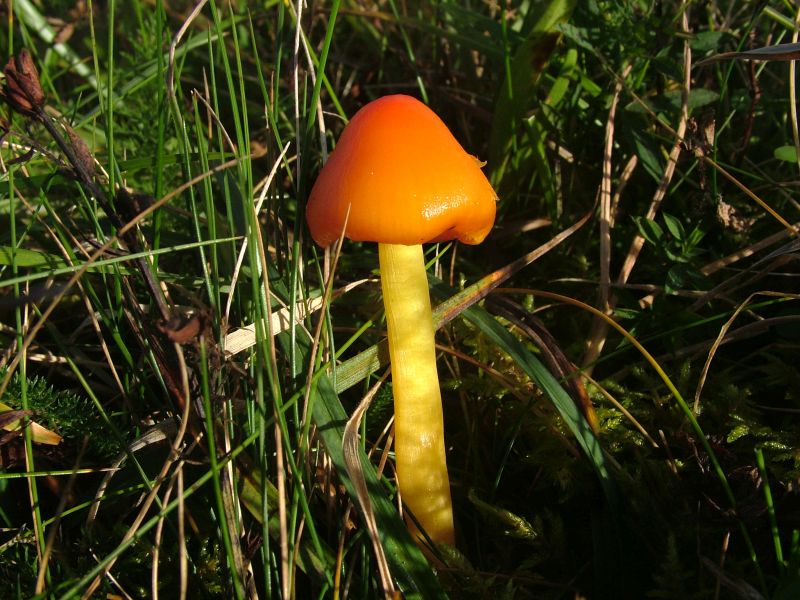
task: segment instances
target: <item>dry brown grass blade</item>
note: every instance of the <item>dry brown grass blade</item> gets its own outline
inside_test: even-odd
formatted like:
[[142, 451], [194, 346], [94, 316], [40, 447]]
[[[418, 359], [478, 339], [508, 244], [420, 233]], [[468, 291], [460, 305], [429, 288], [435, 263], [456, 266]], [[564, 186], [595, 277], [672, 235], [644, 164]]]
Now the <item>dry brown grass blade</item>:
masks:
[[[792, 232], [786, 229], [783, 229], [747, 247], [737, 251], [729, 255], [709, 263], [700, 269], [701, 274], [708, 276], [726, 267], [739, 261], [754, 255], [760, 251], [791, 236]], [[793, 230], [800, 228], [800, 222], [797, 222], [792, 225]]]
[[800, 59], [800, 44], [796, 43], [787, 43], [762, 47], [744, 51], [740, 51], [728, 52], [717, 54], [697, 62], [694, 66], [695, 68], [726, 60], [736, 59], [758, 61], [794, 61]]
[[638, 156], [634, 154], [629, 159], [622, 171], [619, 177], [617, 187], [612, 198], [610, 217], [610, 227], [613, 228], [619, 211], [619, 206], [622, 195], [635, 170], [638, 165]]
[[334, 573], [333, 596], [333, 600], [340, 600], [342, 587], [342, 567], [344, 560], [344, 549], [346, 540], [348, 537], [353, 524], [349, 517], [355, 506], [349, 502], [342, 518], [342, 523], [345, 525], [340, 529], [339, 540], [336, 556], [336, 564]]
[[632, 66], [629, 64], [623, 68], [620, 78], [616, 83], [609, 110], [606, 126], [601, 185], [600, 192], [600, 300], [598, 305], [605, 311], [608, 306], [608, 298], [610, 283], [611, 236], [610, 232], [612, 217], [612, 159], [614, 140], [614, 130], [616, 111], [623, 88], [623, 82], [631, 72]]
[[168, 54], [167, 89], [168, 94], [173, 98], [175, 97], [175, 85], [174, 81], [175, 67], [175, 54], [179, 43], [192, 23], [199, 15], [208, 0], [199, 0], [184, 21], [181, 26], [173, 37], [170, 44]]
[[[227, 528], [231, 533], [230, 538], [233, 561], [233, 566], [248, 599], [257, 599], [258, 595], [256, 591], [250, 569], [250, 563], [244, 557], [240, 541], [244, 534], [241, 518], [241, 509], [237, 502], [237, 498], [234, 490], [235, 486], [230, 473], [234, 462], [230, 461], [228, 465], [231, 469], [225, 468], [220, 471], [220, 485], [222, 494], [224, 514], [223, 518], [227, 520]], [[167, 503], [166, 499], [163, 503]]]
[[364, 476], [359, 454], [359, 430], [361, 421], [371, 402], [377, 392], [389, 375], [388, 369], [368, 392], [356, 408], [345, 426], [342, 443], [343, 454], [347, 470], [356, 491], [357, 499], [361, 507], [368, 533], [373, 547], [384, 592], [387, 597], [392, 597], [396, 591], [383, 547], [381, 543], [374, 514]]
[[763, 296], [770, 297], [800, 299], [800, 295], [788, 294], [783, 292], [763, 291], [759, 291], [750, 295], [738, 306], [734, 312], [721, 328], [717, 337], [712, 344], [700, 375], [695, 393], [695, 397], [693, 409], [696, 414], [699, 414], [700, 401], [700, 397], [713, 359], [718, 349], [724, 341], [728, 332], [738, 317], [752, 301], [754, 297]]
[[[30, 411], [15, 410], [11, 407], [1, 402], [0, 403], [0, 429], [11, 432], [20, 430], [23, 425], [22, 422], [23, 417], [30, 415]], [[28, 420], [27, 425], [30, 429], [32, 442], [47, 445], [59, 445], [63, 438], [57, 433], [46, 428], [34, 421]]]
[[435, 307], [433, 313], [434, 325], [437, 330], [456, 317], [469, 307], [486, 297], [489, 293], [522, 269], [541, 257], [567, 239], [587, 223], [593, 214], [593, 208], [568, 228], [560, 232], [545, 243], [519, 258], [487, 275], [471, 286], [443, 303]]
[[[688, 120], [688, 100], [691, 87], [691, 49], [688, 36], [684, 44], [683, 64], [684, 78], [681, 94], [681, 112], [677, 130], [673, 132], [675, 140], [660, 182], [645, 216], [649, 219], [653, 219], [656, 215], [665, 196], [673, 176], [682, 148]], [[594, 318], [586, 352], [581, 363], [584, 371], [591, 374], [593, 365], [600, 356], [608, 334], [609, 328], [608, 323], [602, 319]], [[632, 241], [627, 255], [616, 281], [617, 285], [624, 285], [627, 281], [646, 239], [638, 234]], [[617, 300], [616, 295], [610, 294], [606, 302], [599, 307], [606, 314], [611, 314], [616, 306]], [[684, 32], [688, 33], [688, 17], [685, 9], [682, 14], [682, 27]], [[604, 283], [601, 279], [601, 292]], [[624, 77], [620, 77], [619, 81], [624, 81]]]
[[[189, 378], [182, 348], [178, 344], [174, 344], [175, 354], [177, 361], [184, 396], [182, 405], [183, 411], [176, 434], [172, 441], [169, 455], [164, 462], [160, 471], [152, 487], [143, 502], [138, 514], [120, 542], [125, 543], [133, 537], [141, 525], [155, 500], [156, 496], [174, 463], [178, 460], [183, 442], [189, 423], [189, 416], [191, 408]], [[91, 597], [103, 578], [108, 574], [116, 562], [116, 558], [109, 561], [86, 589], [82, 598], [87, 599]], [[205, 343], [201, 337], [200, 343]]]
[[[32, 411], [26, 410], [15, 410], [0, 403], [0, 428], [8, 430], [13, 430], [19, 427], [23, 418], [30, 415]], [[9, 410], [4, 410], [5, 407]]]
[[84, 437], [82, 445], [74, 464], [73, 471], [70, 475], [66, 485], [63, 490], [52, 523], [49, 528], [44, 550], [40, 564], [35, 587], [36, 594], [43, 594], [45, 590], [45, 581], [47, 573], [47, 566], [53, 551], [60, 528], [61, 519], [68, 502], [72, 496], [72, 491], [74, 488], [84, 455], [88, 445], [88, 437]]
[[[600, 189], [600, 213], [599, 220], [600, 242], [600, 278], [598, 294], [598, 306], [605, 312], [610, 312], [611, 308], [609, 301], [610, 287], [611, 230], [612, 214], [612, 158], [614, 138], [614, 125], [617, 107], [623, 90], [624, 82], [631, 70], [631, 65], [627, 65], [623, 70], [616, 84], [608, 114], [606, 125], [601, 184]], [[587, 349], [583, 364], [590, 365], [594, 363], [601, 353], [605, 340], [607, 328], [601, 320], [594, 319], [587, 345]]]
[[698, 298], [689, 310], [695, 311], [712, 300], [752, 284], [761, 279], [785, 264], [798, 258], [797, 252], [800, 247], [800, 240], [793, 240], [745, 269], [733, 275]]
[[101, 502], [112, 477], [119, 469], [128, 456], [137, 452], [147, 446], [167, 440], [169, 436], [175, 433], [177, 429], [174, 420], [168, 419], [158, 424], [147, 431], [128, 446], [127, 451], [121, 453], [113, 463], [104, 476], [96, 492], [93, 500], [88, 512], [86, 522], [86, 528], [91, 529], [100, 507]]
[[[256, 324], [252, 324], [236, 330], [230, 333], [225, 337], [224, 346], [226, 354], [230, 356], [243, 351], [255, 345], [257, 340], [256, 335]], [[318, 311], [325, 305], [325, 300], [322, 296], [298, 303], [294, 312], [295, 323], [299, 324], [312, 314]], [[291, 317], [291, 311], [287, 306], [271, 313], [270, 318], [270, 328], [273, 336], [290, 328], [292, 324]], [[333, 292], [334, 299], [371, 280], [369, 279], [362, 279], [346, 285]]]
[[179, 593], [179, 600], [185, 600], [187, 595], [188, 579], [188, 553], [186, 544], [185, 523], [185, 513], [184, 490], [183, 469], [177, 470], [177, 477], [178, 497], [179, 501], [177, 513], [178, 523], [179, 568], [179, 580], [180, 584]]
[[[126, 389], [121, 380], [99, 322], [98, 317], [84, 288], [83, 281], [77, 283], [81, 293], [78, 295], [86, 308], [88, 319], [96, 336], [114, 384], [118, 392], [127, 403], [128, 399]], [[58, 248], [67, 265], [74, 267], [72, 256], [52, 227], [48, 224], [40, 210], [30, 204], [26, 198], [16, 189], [17, 196], [25, 205], [31, 218], [35, 219], [39, 226], [43, 228], [51, 242]], [[48, 215], [59, 224], [60, 228], [72, 242], [72, 247], [86, 253], [81, 243], [72, 233], [57, 211], [53, 211]], [[106, 378], [103, 372], [98, 369], [92, 369], [94, 375], [102, 380]], [[30, 352], [27, 359], [32, 360]]]
[[[688, 100], [691, 83], [690, 75], [691, 50], [687, 39], [684, 48], [684, 67], [685, 77], [682, 95], [681, 114], [678, 127], [675, 133], [676, 138], [661, 180], [645, 216], [648, 219], [654, 219], [666, 194], [669, 185], [672, 179], [681, 152], [688, 121]], [[645, 241], [642, 236], [637, 235], [632, 242], [630, 248], [617, 279], [617, 283], [622, 284], [626, 283], [638, 258]]]
[[[798, 129], [796, 82], [796, 64], [794, 59], [789, 64], [789, 113], [793, 140], [798, 167], [800, 167], [800, 132]], [[800, 50], [800, 45], [797, 44], [799, 32], [796, 26], [792, 34], [792, 41]], [[795, 14], [795, 24], [800, 18], [800, 9]], [[799, 52], [797, 57], [800, 58]]]
[[[155, 530], [152, 548], [151, 571], [151, 600], [159, 600], [159, 576], [160, 554], [162, 539], [163, 527], [166, 519], [166, 515], [162, 515], [159, 520]], [[164, 504], [168, 504], [176, 485], [177, 479], [172, 479], [167, 487], [162, 500]]]

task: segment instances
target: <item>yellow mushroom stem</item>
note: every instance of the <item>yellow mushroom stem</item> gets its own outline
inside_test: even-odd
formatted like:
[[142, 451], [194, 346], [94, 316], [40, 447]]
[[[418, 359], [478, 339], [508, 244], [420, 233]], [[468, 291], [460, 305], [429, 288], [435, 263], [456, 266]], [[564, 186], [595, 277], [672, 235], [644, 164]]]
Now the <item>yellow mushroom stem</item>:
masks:
[[[454, 527], [445, 449], [442, 404], [436, 362], [433, 322], [422, 245], [409, 246], [383, 243], [379, 245], [381, 280], [388, 331], [395, 413], [395, 451], [398, 482], [403, 501], [433, 542], [454, 545]], [[420, 537], [411, 520], [406, 519], [414, 536]]]

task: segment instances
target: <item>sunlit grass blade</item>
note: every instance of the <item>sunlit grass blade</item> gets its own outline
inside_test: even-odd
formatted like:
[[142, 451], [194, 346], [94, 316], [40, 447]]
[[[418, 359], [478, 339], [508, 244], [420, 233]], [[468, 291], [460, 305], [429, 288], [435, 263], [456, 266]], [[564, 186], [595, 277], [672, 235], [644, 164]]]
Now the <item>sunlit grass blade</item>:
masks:
[[[616, 486], [607, 465], [602, 449], [589, 424], [583, 416], [574, 401], [536, 356], [528, 349], [481, 306], [471, 306], [460, 313], [464, 318], [478, 328], [501, 350], [510, 356], [517, 364], [545, 394], [559, 413], [593, 467], [599, 478], [607, 498], [612, 505], [618, 508], [620, 500]], [[434, 293], [441, 296], [450, 296], [454, 292], [441, 282], [434, 287]]]
[[[400, 518], [395, 505], [390, 501], [386, 489], [377, 477], [375, 469], [361, 450], [360, 457], [364, 479], [369, 493], [377, 525], [392, 574], [406, 597], [437, 598], [445, 597], [440, 585], [426, 559], [411, 537], [405, 524]], [[345, 423], [349, 419], [329, 379], [322, 375], [312, 390], [313, 415], [326, 450], [334, 464], [348, 492], [354, 499], [358, 493], [346, 475], [347, 470], [342, 447]]]
[[[708, 457], [732, 510], [736, 511], [737, 499], [719, 460], [708, 438], [699, 423], [693, 411], [675, 385], [659, 363], [634, 336], [612, 318], [597, 309], [577, 300], [555, 293], [538, 290], [528, 290], [530, 293], [576, 306], [594, 314], [605, 321], [622, 335], [634, 346], [657, 373], [677, 403], [695, 433]], [[759, 577], [762, 589], [766, 589], [766, 584], [758, 555], [744, 520], [738, 519], [738, 524], [752, 563]]]

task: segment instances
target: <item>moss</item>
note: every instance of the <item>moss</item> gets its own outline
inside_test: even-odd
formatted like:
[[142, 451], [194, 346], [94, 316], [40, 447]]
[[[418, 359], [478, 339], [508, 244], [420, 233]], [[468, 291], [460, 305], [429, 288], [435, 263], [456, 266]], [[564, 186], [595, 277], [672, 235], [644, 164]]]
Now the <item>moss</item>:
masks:
[[[78, 446], [82, 445], [84, 437], [88, 437], [87, 453], [89, 457], [97, 459], [108, 459], [117, 455], [121, 450], [119, 444], [108, 435], [106, 424], [92, 401], [71, 391], [57, 390], [45, 379], [39, 376], [27, 379], [26, 389], [28, 406], [33, 413], [33, 417], [39, 424], [60, 434], [66, 442]], [[22, 408], [22, 391], [21, 378], [15, 372], [1, 401], [16, 409]], [[4, 377], [6, 370], [1, 369], [0, 378]]]

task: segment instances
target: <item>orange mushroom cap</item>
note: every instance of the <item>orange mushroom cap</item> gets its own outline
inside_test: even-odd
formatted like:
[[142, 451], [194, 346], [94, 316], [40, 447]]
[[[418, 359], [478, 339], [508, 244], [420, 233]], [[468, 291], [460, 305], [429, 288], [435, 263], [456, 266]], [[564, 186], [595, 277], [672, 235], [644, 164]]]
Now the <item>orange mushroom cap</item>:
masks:
[[468, 244], [478, 244], [485, 238], [494, 223], [497, 196], [481, 170], [482, 163], [464, 150], [438, 116], [420, 101], [405, 95], [391, 95], [372, 101], [359, 110], [345, 128], [334, 150], [318, 176], [307, 203], [306, 217], [313, 239], [323, 248], [338, 239], [346, 225], [345, 235], [352, 240], [409, 245], [456, 239]]

